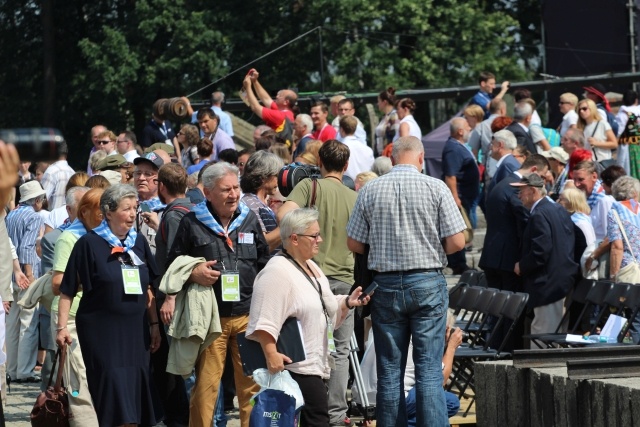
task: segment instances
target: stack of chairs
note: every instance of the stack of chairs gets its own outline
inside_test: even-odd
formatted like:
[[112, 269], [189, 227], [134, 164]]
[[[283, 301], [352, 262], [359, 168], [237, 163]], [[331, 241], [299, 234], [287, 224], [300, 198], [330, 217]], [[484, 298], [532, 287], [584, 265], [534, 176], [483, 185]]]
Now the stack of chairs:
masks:
[[[457, 316], [457, 326], [462, 328], [465, 335], [465, 342], [456, 350], [454, 364], [447, 388], [450, 391], [455, 389], [460, 397], [470, 397], [471, 400], [463, 416], [467, 415], [475, 399], [474, 366], [478, 361], [496, 360], [511, 356], [510, 352], [504, 352], [505, 345], [509, 342], [516, 322], [524, 313], [528, 299], [528, 294], [503, 291], [496, 289], [459, 283], [451, 290], [450, 305]], [[501, 327], [506, 321], [509, 326], [508, 331], [498, 343], [491, 339], [493, 330]], [[470, 390], [474, 394], [469, 394], [466, 390]]]

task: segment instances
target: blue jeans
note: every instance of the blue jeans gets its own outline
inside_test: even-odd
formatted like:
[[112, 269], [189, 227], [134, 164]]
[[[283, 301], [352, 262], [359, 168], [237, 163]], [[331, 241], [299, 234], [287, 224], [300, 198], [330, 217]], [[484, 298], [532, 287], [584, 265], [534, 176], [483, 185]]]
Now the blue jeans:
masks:
[[221, 380], [219, 387], [218, 396], [215, 408], [214, 417], [214, 427], [227, 427], [227, 417], [224, 411], [224, 395], [223, 384]]
[[[415, 388], [412, 388], [406, 397], [406, 404], [408, 420], [407, 427], [416, 427], [416, 401]], [[460, 406], [460, 401], [456, 395], [450, 392], [445, 391], [445, 395], [447, 411], [447, 416], [450, 418], [454, 416], [458, 413]]]
[[378, 424], [386, 427], [407, 425], [407, 417], [404, 392], [404, 380], [409, 341], [413, 340], [413, 357], [415, 366], [416, 420], [418, 426], [441, 427], [448, 426], [441, 364], [443, 351], [448, 297], [445, 277], [439, 272], [427, 272], [404, 274], [377, 274], [373, 280], [379, 285], [371, 301], [371, 310], [375, 347], [377, 358], [376, 363], [378, 378], [376, 405], [376, 416]]

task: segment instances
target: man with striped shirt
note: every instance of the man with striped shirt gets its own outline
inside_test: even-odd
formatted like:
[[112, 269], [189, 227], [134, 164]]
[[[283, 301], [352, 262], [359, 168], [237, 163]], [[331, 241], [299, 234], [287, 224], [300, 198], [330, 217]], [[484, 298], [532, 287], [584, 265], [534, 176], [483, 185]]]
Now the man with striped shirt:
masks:
[[[21, 269], [31, 284], [39, 275], [39, 267], [40, 261], [36, 251], [36, 242], [44, 225], [43, 219], [37, 212], [41, 210], [45, 199], [45, 191], [35, 179], [24, 184], [19, 188], [21, 196], [18, 207], [9, 213], [6, 219], [7, 230], [11, 240], [15, 245]], [[12, 304], [7, 321], [6, 335], [7, 357], [7, 375], [19, 382], [40, 382], [40, 377], [34, 372], [38, 347], [38, 333], [37, 329], [38, 319], [34, 317], [35, 308], [27, 309], [21, 307], [17, 304]], [[13, 286], [14, 301], [19, 301], [26, 288]]]

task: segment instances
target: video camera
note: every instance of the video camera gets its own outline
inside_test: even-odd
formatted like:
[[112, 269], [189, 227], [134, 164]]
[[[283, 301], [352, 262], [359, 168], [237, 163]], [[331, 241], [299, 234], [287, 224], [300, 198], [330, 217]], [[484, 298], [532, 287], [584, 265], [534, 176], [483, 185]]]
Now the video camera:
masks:
[[58, 129], [50, 128], [16, 128], [12, 129], [0, 129], [0, 139], [7, 143], [15, 145], [21, 160], [34, 162], [41, 161], [53, 161], [58, 159], [60, 154], [60, 149], [65, 140], [62, 134]]
[[278, 174], [278, 187], [282, 196], [287, 197], [292, 191], [295, 186], [304, 178], [319, 179], [321, 178], [320, 169], [316, 166], [297, 163], [293, 163], [283, 167]]

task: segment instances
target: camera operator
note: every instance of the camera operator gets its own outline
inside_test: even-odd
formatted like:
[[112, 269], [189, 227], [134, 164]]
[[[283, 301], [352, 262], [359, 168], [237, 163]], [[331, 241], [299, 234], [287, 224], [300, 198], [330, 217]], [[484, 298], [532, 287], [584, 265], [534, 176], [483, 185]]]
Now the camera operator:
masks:
[[[319, 221], [320, 231], [323, 241], [318, 254], [314, 259], [329, 280], [331, 289], [334, 294], [348, 295], [353, 284], [354, 257], [347, 245], [346, 226], [356, 201], [356, 193], [342, 184], [342, 177], [348, 166], [350, 151], [346, 145], [335, 140], [329, 140], [323, 144], [319, 151], [319, 163], [322, 179], [304, 179], [297, 184], [277, 213], [278, 223], [290, 211], [303, 207], [316, 207], [319, 212]], [[347, 409], [346, 391], [349, 374], [349, 363], [348, 359], [350, 338], [353, 332], [353, 313], [350, 313], [340, 328], [333, 333], [337, 352], [331, 355], [334, 363], [328, 384], [330, 425], [344, 425]]]

